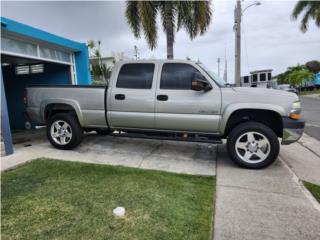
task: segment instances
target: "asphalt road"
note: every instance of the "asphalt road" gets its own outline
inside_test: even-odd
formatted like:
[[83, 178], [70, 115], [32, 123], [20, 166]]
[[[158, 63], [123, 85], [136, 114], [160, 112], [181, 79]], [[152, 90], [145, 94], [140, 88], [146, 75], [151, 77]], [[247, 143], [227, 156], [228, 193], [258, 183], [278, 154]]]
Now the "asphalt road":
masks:
[[315, 138], [320, 141], [320, 98], [318, 99], [310, 97], [306, 97], [302, 96], [300, 98], [302, 106], [302, 117], [306, 122], [305, 132], [309, 135]]

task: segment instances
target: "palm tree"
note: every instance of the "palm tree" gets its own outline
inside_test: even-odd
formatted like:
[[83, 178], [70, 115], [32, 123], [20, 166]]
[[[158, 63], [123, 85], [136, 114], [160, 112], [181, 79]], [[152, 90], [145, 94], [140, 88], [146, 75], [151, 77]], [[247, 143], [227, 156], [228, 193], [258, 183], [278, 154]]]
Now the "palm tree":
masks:
[[302, 14], [303, 10], [305, 12], [303, 18], [302, 17], [300, 28], [302, 32], [306, 32], [308, 29], [308, 23], [310, 18], [314, 20], [317, 26], [320, 27], [320, 1], [305, 1], [299, 0], [296, 4], [293, 10], [292, 14], [292, 18], [295, 20], [297, 19], [300, 14]]
[[183, 28], [186, 30], [190, 38], [193, 39], [197, 36], [205, 33], [210, 23], [212, 13], [210, 6], [212, 1], [207, 1], [127, 1], [126, 6], [126, 17], [135, 37], [140, 39], [142, 30], [151, 50], [155, 48], [157, 44], [157, 14], [160, 14], [163, 29], [166, 34], [167, 46], [167, 59], [173, 59], [173, 47], [175, 35], [175, 32]]

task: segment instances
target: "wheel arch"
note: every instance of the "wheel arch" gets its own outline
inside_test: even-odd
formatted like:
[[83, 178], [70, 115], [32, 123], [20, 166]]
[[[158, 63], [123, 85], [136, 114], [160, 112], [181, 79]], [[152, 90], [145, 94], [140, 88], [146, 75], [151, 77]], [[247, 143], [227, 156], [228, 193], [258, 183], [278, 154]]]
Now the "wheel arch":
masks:
[[65, 100], [63, 101], [59, 100], [51, 99], [49, 100], [41, 103], [40, 109], [41, 113], [41, 118], [46, 122], [47, 122], [49, 118], [55, 114], [59, 113], [68, 112], [75, 114], [81, 126], [83, 126], [84, 125], [83, 118], [80, 108], [80, 107], [77, 102], [70, 100]]
[[224, 114], [222, 118], [222, 122], [220, 130], [223, 136], [226, 137], [230, 132], [233, 128], [241, 123], [248, 121], [255, 121], [264, 124], [269, 127], [275, 132], [278, 137], [282, 137], [283, 125], [282, 121], [282, 117], [284, 114], [284, 110], [279, 107], [268, 108], [259, 107], [257, 108], [238, 108], [230, 109]]

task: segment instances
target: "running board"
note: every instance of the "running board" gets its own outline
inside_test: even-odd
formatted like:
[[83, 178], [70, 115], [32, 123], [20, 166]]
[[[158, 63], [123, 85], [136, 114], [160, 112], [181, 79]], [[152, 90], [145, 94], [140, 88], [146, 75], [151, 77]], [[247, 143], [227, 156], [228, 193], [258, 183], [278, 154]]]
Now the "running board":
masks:
[[210, 139], [206, 137], [172, 137], [155, 135], [151, 135], [135, 133], [113, 133], [109, 135], [111, 136], [118, 137], [132, 138], [149, 139], [163, 140], [174, 141], [194, 142], [206, 143], [217, 144], [221, 144], [223, 143], [221, 139]]

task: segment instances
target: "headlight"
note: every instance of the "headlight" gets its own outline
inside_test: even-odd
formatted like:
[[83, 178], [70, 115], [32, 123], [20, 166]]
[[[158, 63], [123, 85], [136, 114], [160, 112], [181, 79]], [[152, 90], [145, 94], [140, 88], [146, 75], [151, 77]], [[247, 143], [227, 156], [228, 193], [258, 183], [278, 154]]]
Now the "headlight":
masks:
[[300, 118], [301, 108], [301, 103], [300, 101], [296, 101], [294, 102], [293, 102], [291, 107], [290, 114], [290, 118], [294, 119], [298, 119]]
[[292, 103], [292, 107], [290, 108], [295, 109], [301, 109], [301, 102], [300, 101], [296, 101]]

